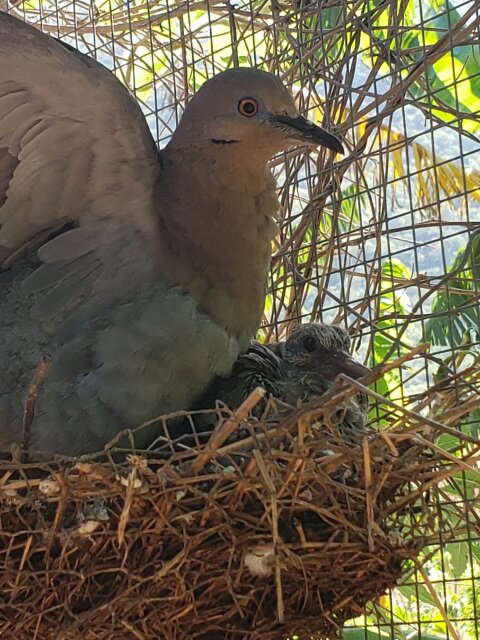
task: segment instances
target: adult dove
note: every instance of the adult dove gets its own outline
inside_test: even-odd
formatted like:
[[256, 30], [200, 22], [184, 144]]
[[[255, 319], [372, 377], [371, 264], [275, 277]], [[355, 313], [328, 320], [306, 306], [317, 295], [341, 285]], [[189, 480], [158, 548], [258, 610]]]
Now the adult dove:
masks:
[[[318, 323], [297, 326], [286, 341], [268, 345], [252, 342], [246, 352], [240, 355], [234, 366], [231, 374], [227, 378], [217, 377], [211, 382], [204, 395], [197, 403], [197, 409], [209, 409], [214, 407], [217, 399], [236, 410], [256, 387], [261, 386], [271, 395], [291, 406], [296, 407], [328, 391], [339, 373], [344, 373], [356, 379], [370, 372], [369, 368], [352, 358], [350, 354], [350, 337], [342, 327]], [[358, 442], [365, 431], [365, 421], [368, 408], [368, 398], [361, 394], [338, 407], [334, 419], [343, 438], [350, 442]], [[215, 417], [199, 414], [195, 425], [200, 431], [206, 429]]]
[[[224, 72], [207, 81], [189, 103], [173, 137], [163, 151], [157, 149], [140, 108], [124, 86], [101, 64], [5, 13], [0, 16], [0, 450], [21, 441], [23, 404], [38, 362], [47, 355], [52, 362], [37, 396], [31, 434], [31, 452], [77, 455], [101, 449], [117, 433], [163, 413], [188, 408], [215, 375], [227, 375], [240, 352], [245, 351], [261, 319], [278, 204], [274, 180], [266, 165], [273, 155], [296, 144], [312, 143], [342, 152], [338, 138], [301, 116], [285, 86], [269, 73], [243, 68]], [[135, 443], [145, 446], [153, 435], [145, 429]]]

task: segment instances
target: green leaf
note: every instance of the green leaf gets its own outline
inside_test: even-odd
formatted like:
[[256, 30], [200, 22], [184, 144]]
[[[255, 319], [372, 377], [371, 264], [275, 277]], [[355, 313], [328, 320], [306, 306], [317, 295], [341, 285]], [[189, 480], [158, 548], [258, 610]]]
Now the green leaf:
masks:
[[361, 218], [361, 210], [366, 204], [366, 197], [364, 193], [359, 193], [357, 185], [351, 185], [342, 191], [342, 196], [340, 209], [342, 214], [339, 218], [339, 226], [341, 232], [346, 232], [350, 230], [352, 225], [347, 223], [349, 222], [360, 226]]
[[458, 542], [456, 543], [450, 543], [445, 547], [449, 554], [452, 574], [457, 578], [461, 578], [465, 572], [469, 557], [469, 548], [467, 542]]
[[399, 588], [399, 590], [408, 600], [414, 601], [419, 600], [419, 601], [432, 606], [436, 606], [436, 604], [427, 588], [421, 584], [416, 585], [404, 585]]
[[[471, 250], [466, 260], [465, 269], [448, 281], [447, 285], [457, 292], [441, 291], [433, 297], [432, 312], [442, 314], [437, 317], [432, 317], [427, 321], [425, 329], [426, 338], [435, 345], [447, 345], [453, 348], [460, 346], [467, 341], [476, 341], [480, 336], [480, 311], [475, 299], [476, 284], [480, 278], [480, 237], [475, 237], [471, 244]], [[462, 247], [455, 257], [449, 270], [452, 271], [459, 267], [465, 252], [465, 247]], [[465, 294], [458, 292], [464, 290]]]
[[[374, 346], [372, 356], [371, 365], [374, 366], [380, 362], [384, 362], [385, 358], [390, 351], [393, 341], [398, 337], [398, 330], [395, 315], [400, 314], [404, 315], [408, 312], [409, 302], [403, 292], [395, 281], [397, 279], [404, 279], [409, 280], [412, 276], [407, 266], [398, 259], [392, 258], [383, 262], [382, 267], [382, 277], [381, 284], [382, 292], [379, 304], [379, 319], [377, 323], [378, 330], [374, 333]], [[398, 381], [400, 380], [398, 372], [390, 372], [390, 375]], [[400, 348], [394, 356], [395, 357], [404, 351]]]
[[373, 631], [362, 628], [363, 629], [351, 629], [347, 628], [343, 630], [343, 640], [394, 640], [390, 633], [385, 632], [381, 631]]
[[[421, 21], [416, 14], [415, 4], [412, 0], [405, 5], [403, 11], [399, 11], [397, 5], [389, 5], [383, 8], [379, 0], [371, 0], [367, 6], [361, 5], [358, 17], [367, 27], [361, 34], [364, 63], [372, 67], [379, 57], [386, 61], [385, 51], [396, 53], [401, 52], [403, 59], [421, 63], [425, 58], [425, 47], [435, 46], [443, 35], [451, 30], [451, 26], [460, 20], [461, 14], [449, 0], [431, 0], [422, 4]], [[427, 68], [421, 81], [412, 84], [409, 92], [416, 102], [423, 104], [424, 109], [450, 126], [475, 133], [480, 130], [480, 121], [477, 116], [480, 95], [479, 52], [477, 45], [463, 44], [452, 48]], [[394, 12], [398, 36], [393, 39], [387, 26], [392, 20]], [[384, 63], [385, 73], [389, 73], [390, 61]], [[451, 113], [452, 109], [461, 113], [463, 118]], [[409, 72], [405, 68], [404, 76]], [[373, 10], [379, 6], [378, 12]]]
[[423, 632], [420, 637], [417, 633], [409, 633], [406, 635], [400, 632], [396, 631], [393, 637], [390, 632], [381, 630], [373, 631], [363, 628], [352, 629], [346, 628], [343, 631], [343, 640], [414, 640], [447, 640], [446, 635], [435, 635]]

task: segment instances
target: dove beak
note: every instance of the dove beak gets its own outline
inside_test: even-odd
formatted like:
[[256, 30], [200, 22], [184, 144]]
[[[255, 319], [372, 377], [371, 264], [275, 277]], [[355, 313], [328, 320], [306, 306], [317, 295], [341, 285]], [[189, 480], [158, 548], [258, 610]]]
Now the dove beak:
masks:
[[288, 135], [292, 139], [315, 145], [320, 145], [328, 148], [337, 153], [344, 153], [344, 149], [342, 144], [338, 138], [322, 127], [316, 125], [303, 116], [294, 116], [271, 114], [269, 120], [271, 124], [284, 130]]

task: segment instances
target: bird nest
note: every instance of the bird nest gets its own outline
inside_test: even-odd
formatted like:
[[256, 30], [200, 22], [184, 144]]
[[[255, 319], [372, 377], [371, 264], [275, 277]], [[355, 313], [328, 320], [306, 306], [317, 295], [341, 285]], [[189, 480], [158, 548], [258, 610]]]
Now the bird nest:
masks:
[[438, 536], [441, 518], [436, 499], [436, 486], [465, 467], [479, 454], [474, 441], [461, 442], [447, 450], [434, 443], [440, 433], [452, 432], [448, 402], [444, 421], [428, 419], [405, 409], [392, 408], [390, 429], [373, 428], [357, 447], [343, 442], [330, 418], [335, 407], [363, 387], [359, 382], [339, 379], [328, 393], [277, 422], [269, 418], [275, 413], [275, 401], [268, 402], [262, 420], [247, 417], [261, 394], [256, 390], [235, 414], [219, 408], [219, 421], [211, 436], [170, 443], [167, 432], [171, 417], [161, 420], [165, 433], [150, 451], [122, 455], [112, 447], [104, 457], [39, 464], [5, 461], [0, 464], [0, 629], [2, 638], [47, 640], [150, 639], [285, 639], [293, 634], [303, 637], [334, 638], [346, 620], [362, 613], [367, 602], [376, 600], [418, 562], [419, 553]]

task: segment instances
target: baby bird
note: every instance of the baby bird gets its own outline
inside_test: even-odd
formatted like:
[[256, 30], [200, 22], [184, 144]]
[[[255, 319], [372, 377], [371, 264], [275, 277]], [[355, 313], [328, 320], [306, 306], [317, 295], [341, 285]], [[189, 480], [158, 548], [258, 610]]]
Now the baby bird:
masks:
[[[291, 406], [296, 407], [328, 391], [337, 375], [343, 373], [356, 379], [370, 372], [370, 369], [353, 359], [350, 354], [350, 339], [345, 330], [340, 327], [317, 323], [301, 325], [294, 330], [286, 341], [265, 346], [255, 341], [251, 343], [247, 351], [238, 358], [231, 374], [228, 378], [216, 377], [195, 407], [199, 409], [212, 409], [218, 399], [233, 409], [238, 408], [254, 389], [259, 386], [263, 387], [269, 396], [273, 396]], [[351, 399], [337, 408], [336, 415], [340, 432], [345, 440], [354, 443], [359, 442], [365, 430], [365, 420], [368, 409], [368, 397], [362, 394]], [[196, 424], [200, 431], [206, 428], [206, 419], [204, 415]], [[257, 404], [257, 416], [262, 410], [262, 406]], [[210, 417], [210, 426], [214, 419]]]

